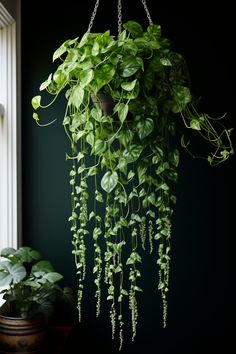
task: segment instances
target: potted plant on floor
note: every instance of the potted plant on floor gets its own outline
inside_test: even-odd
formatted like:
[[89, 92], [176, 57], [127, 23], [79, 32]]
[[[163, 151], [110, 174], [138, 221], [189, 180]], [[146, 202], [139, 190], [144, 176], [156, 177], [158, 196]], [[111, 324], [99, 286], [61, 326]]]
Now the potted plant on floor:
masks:
[[56, 304], [62, 301], [68, 303], [72, 304], [73, 300], [72, 292], [70, 288], [63, 288], [57, 283], [64, 277], [59, 273], [54, 271], [52, 264], [46, 260], [41, 260], [40, 253], [29, 247], [21, 247], [17, 249], [11, 248], [6, 248], [2, 249], [0, 255], [1, 259], [0, 264], [0, 286], [2, 290], [0, 292], [5, 302], [0, 311], [0, 349], [4, 351], [15, 353], [15, 352], [34, 353], [39, 352], [44, 341], [46, 324], [49, 317], [53, 312]]
[[[79, 319], [81, 319], [81, 307], [86, 269], [86, 248], [88, 238], [92, 236], [94, 245], [94, 265], [93, 270], [96, 289], [95, 295], [97, 299], [96, 314], [99, 315], [101, 303], [101, 284], [103, 280], [107, 286], [106, 298], [110, 303], [110, 318], [114, 338], [117, 322], [119, 327], [120, 348], [123, 340], [123, 304], [127, 298], [131, 314], [133, 340], [135, 336], [138, 319], [138, 295], [142, 290], [138, 282], [142, 274], [142, 258], [147, 254], [155, 252], [159, 276], [159, 284], [163, 305], [163, 324], [166, 325], [167, 311], [167, 295], [169, 288], [169, 279], [171, 240], [171, 217], [176, 199], [172, 191], [173, 184], [177, 182], [179, 157], [180, 152], [177, 140], [180, 136], [181, 145], [191, 153], [190, 142], [186, 143], [184, 136], [190, 130], [210, 145], [209, 155], [203, 157], [213, 166], [226, 160], [233, 152], [230, 136], [231, 131], [223, 125], [224, 117], [215, 119], [204, 113], [197, 113], [197, 102], [190, 91], [188, 70], [184, 58], [172, 50], [170, 40], [162, 37], [160, 25], [150, 24], [145, 31], [140, 24], [134, 21], [129, 21], [123, 25], [124, 30], [116, 38], [107, 31], [103, 33], [86, 33], [80, 38], [65, 41], [54, 53], [52, 61], [61, 60], [54, 72], [41, 84], [40, 89], [53, 96], [52, 101], [46, 106], [42, 104], [40, 94], [31, 99], [34, 110], [33, 117], [38, 124], [44, 126], [40, 121], [37, 111], [44, 109], [54, 103], [60, 94], [64, 94], [66, 99], [63, 122], [63, 127], [71, 145], [71, 151], [66, 155], [72, 166], [70, 173], [72, 212], [70, 217], [73, 249], [79, 282], [78, 289], [78, 303]], [[91, 197], [94, 205], [87, 203]]]

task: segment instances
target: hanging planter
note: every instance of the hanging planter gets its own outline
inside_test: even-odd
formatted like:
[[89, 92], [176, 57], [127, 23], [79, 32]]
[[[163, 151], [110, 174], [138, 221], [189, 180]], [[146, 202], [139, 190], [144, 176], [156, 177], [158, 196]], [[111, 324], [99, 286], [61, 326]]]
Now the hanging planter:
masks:
[[[72, 212], [70, 217], [73, 251], [78, 279], [78, 304], [79, 320], [81, 320], [84, 283], [87, 264], [87, 243], [89, 238], [93, 238], [94, 250], [94, 262], [93, 271], [96, 288], [96, 315], [99, 316], [101, 309], [101, 301], [104, 297], [110, 304], [110, 317], [113, 339], [119, 326], [120, 349], [123, 342], [123, 304], [128, 303], [131, 315], [132, 331], [132, 338], [135, 339], [138, 321], [138, 297], [141, 292], [140, 277], [144, 276], [142, 268], [142, 259], [152, 253], [156, 255], [157, 271], [159, 275], [159, 289], [163, 304], [163, 325], [166, 327], [169, 283], [171, 240], [171, 218], [176, 200], [171, 187], [177, 182], [180, 151], [177, 149], [176, 124], [183, 129], [181, 141], [182, 147], [191, 152], [191, 144], [185, 142], [184, 134], [191, 130], [209, 144], [209, 156], [203, 156], [212, 166], [218, 164], [228, 159], [233, 150], [230, 138], [230, 130], [223, 126], [224, 117], [215, 119], [204, 113], [198, 113], [195, 102], [189, 87], [189, 76], [184, 58], [172, 50], [170, 41], [162, 36], [160, 26], [152, 23], [145, 1], [142, 1], [150, 24], [145, 31], [140, 24], [134, 21], [125, 22], [121, 30], [121, 2], [118, 0], [119, 18], [119, 34], [116, 38], [107, 31], [103, 33], [90, 33], [99, 1], [97, 0], [88, 31], [79, 39], [67, 40], [54, 52], [53, 61], [60, 59], [59, 65], [43, 84], [39, 88], [54, 96], [51, 105], [60, 94], [65, 94], [66, 100], [63, 127], [71, 145], [71, 150], [66, 157], [72, 165], [70, 176]], [[41, 96], [36, 96], [31, 100], [34, 110], [49, 107], [41, 105]], [[101, 93], [109, 98], [104, 109]], [[34, 111], [33, 117], [40, 126], [39, 114]], [[101, 293], [102, 283], [106, 285], [106, 293]], [[93, 202], [93, 207], [88, 202], [90, 198]]]

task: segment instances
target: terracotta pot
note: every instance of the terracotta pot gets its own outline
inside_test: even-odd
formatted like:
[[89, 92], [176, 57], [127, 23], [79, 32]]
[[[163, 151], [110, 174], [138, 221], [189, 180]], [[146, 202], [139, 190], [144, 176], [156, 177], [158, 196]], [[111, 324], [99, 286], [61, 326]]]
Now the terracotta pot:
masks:
[[39, 353], [44, 341], [46, 332], [45, 327], [45, 318], [42, 316], [38, 316], [31, 320], [27, 320], [20, 318], [9, 317], [4, 315], [0, 314], [0, 353], [8, 354], [13, 353], [30, 354], [34, 354]]

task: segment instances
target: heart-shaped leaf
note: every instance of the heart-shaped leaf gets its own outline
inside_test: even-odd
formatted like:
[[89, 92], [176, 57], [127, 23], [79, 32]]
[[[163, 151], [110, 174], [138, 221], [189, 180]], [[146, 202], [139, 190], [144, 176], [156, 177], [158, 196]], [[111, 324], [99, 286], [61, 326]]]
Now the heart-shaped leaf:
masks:
[[108, 193], [110, 193], [116, 186], [118, 182], [118, 176], [117, 172], [115, 172], [107, 171], [104, 175], [101, 181], [101, 187]]

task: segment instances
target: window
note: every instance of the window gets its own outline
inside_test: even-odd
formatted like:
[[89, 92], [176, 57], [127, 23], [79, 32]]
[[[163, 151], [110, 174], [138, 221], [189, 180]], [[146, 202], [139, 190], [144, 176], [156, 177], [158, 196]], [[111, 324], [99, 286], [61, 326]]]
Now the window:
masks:
[[17, 225], [18, 221], [17, 214], [17, 206], [18, 202], [17, 193], [17, 110], [17, 84], [16, 41], [16, 22], [6, 9], [0, 1], [0, 249], [7, 247], [17, 247]]

